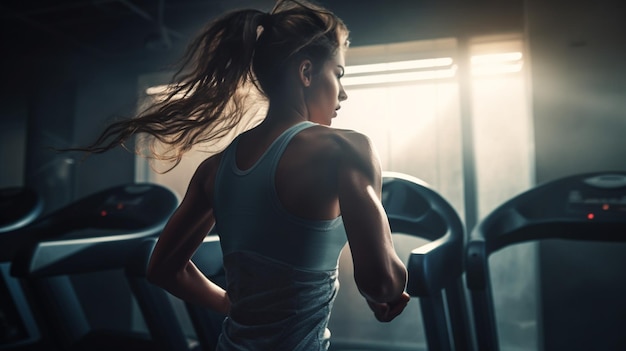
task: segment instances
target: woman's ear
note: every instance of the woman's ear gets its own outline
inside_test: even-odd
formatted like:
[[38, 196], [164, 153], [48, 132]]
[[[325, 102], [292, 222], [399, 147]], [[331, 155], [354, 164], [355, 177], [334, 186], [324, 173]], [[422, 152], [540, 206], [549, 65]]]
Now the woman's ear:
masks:
[[313, 73], [312, 75], [313, 67], [312, 63], [309, 59], [305, 59], [300, 62], [300, 64], [298, 67], [299, 78], [304, 87], [308, 87], [311, 85], [312, 79]]

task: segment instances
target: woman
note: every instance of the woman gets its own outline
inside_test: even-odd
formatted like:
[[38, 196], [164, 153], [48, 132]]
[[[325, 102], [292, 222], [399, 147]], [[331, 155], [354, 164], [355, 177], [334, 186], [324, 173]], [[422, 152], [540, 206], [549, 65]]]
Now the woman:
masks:
[[[226, 149], [201, 163], [192, 178], [183, 201], [166, 226], [151, 257], [148, 272], [149, 280], [183, 299], [226, 314], [218, 350], [326, 350], [329, 345], [328, 319], [338, 287], [337, 266], [340, 251], [348, 241], [353, 258], [355, 282], [377, 319], [383, 322], [390, 321], [402, 312], [410, 297], [404, 292], [407, 277], [406, 269], [394, 250], [387, 218], [381, 203], [381, 171], [379, 161], [368, 138], [358, 132], [330, 128], [331, 122], [347, 96], [339, 80], [344, 73], [348, 31], [342, 21], [329, 11], [302, 1], [279, 0], [272, 12], [241, 10], [229, 13], [211, 23], [191, 45], [168, 99], [136, 118], [111, 125], [91, 149], [100, 152], [120, 144], [136, 133], [146, 133], [180, 151], [171, 158], [176, 162], [192, 145], [222, 137], [238, 124], [246, 110], [242, 89], [252, 83], [270, 101], [266, 116], [259, 125], [237, 136]], [[189, 259], [214, 225], [220, 237], [227, 276], [226, 291], [206, 278]]]

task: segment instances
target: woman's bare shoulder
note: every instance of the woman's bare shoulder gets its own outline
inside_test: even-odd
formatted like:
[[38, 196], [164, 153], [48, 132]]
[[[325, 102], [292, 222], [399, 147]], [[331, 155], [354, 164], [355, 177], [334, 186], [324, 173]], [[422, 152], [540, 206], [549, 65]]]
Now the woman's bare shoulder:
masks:
[[340, 170], [346, 174], [356, 171], [363, 174], [367, 174], [371, 179], [375, 179], [380, 172], [380, 160], [377, 151], [370, 138], [364, 134], [354, 130], [336, 128], [321, 126], [314, 126], [299, 133], [297, 145], [293, 150], [292, 157], [299, 159], [300, 165], [305, 168], [309, 165], [315, 165], [312, 167], [323, 167], [324, 164], [336, 170]]
[[311, 145], [315, 145], [321, 152], [331, 152], [334, 156], [352, 157], [357, 156], [369, 158], [375, 151], [374, 145], [368, 136], [360, 132], [353, 130], [328, 127], [319, 125], [309, 128], [301, 134], [305, 141]]
[[196, 173], [200, 173], [204, 176], [210, 175], [212, 173], [214, 174], [219, 166], [222, 157], [222, 153], [220, 152], [204, 159], [197, 167]]
[[217, 173], [222, 157], [222, 153], [218, 153], [209, 157], [204, 160], [199, 164], [191, 181], [190, 186], [194, 186], [198, 187], [202, 189], [204, 193], [208, 194], [212, 194], [214, 188], [215, 180]]

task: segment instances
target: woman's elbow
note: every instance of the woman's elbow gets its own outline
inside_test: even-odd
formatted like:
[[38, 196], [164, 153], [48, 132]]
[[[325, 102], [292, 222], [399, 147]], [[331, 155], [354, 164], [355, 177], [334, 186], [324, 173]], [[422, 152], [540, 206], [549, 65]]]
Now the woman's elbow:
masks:
[[387, 272], [373, 275], [371, 271], [360, 274], [355, 273], [355, 282], [361, 293], [369, 300], [374, 302], [383, 303], [396, 300], [403, 292], [406, 286], [407, 278], [407, 273], [405, 267], [398, 267], [392, 272]]

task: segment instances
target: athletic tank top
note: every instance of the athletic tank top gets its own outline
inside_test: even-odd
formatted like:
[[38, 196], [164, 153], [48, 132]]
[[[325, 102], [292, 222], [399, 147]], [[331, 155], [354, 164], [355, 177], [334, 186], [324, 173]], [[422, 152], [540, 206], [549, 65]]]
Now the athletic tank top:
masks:
[[327, 329], [328, 319], [338, 289], [337, 272], [338, 257], [347, 240], [341, 217], [330, 220], [309, 220], [292, 215], [280, 203], [275, 187], [276, 168], [284, 151], [292, 138], [301, 131], [316, 124], [309, 122], [302, 122], [288, 129], [279, 136], [252, 167], [242, 170], [237, 167], [235, 155], [239, 137], [224, 151], [216, 179], [214, 206], [216, 226], [223, 252], [228, 294], [231, 301], [231, 311], [224, 322], [218, 350], [243, 350], [304, 351], [328, 349], [330, 333]]

